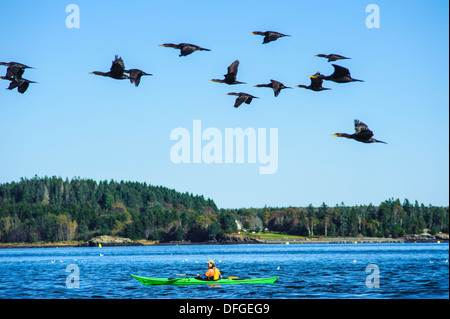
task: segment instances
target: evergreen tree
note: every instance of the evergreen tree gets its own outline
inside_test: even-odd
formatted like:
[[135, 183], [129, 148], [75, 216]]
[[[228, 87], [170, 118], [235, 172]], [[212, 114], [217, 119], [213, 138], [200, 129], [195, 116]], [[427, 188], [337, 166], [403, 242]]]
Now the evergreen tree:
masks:
[[237, 232], [236, 220], [247, 229], [264, 229], [305, 236], [384, 236], [400, 237], [406, 234], [419, 234], [427, 227], [432, 234], [449, 233], [449, 207], [426, 206], [415, 201], [413, 206], [407, 198], [401, 203], [399, 199], [389, 199], [377, 205], [347, 207], [342, 203], [331, 208], [324, 203], [320, 206], [274, 208], [268, 207], [260, 208], [218, 210], [213, 200], [188, 193], [182, 193], [160, 186], [153, 186], [147, 183], [107, 181], [96, 182], [90, 179], [35, 176], [31, 179], [23, 178], [18, 182], [0, 184], [0, 242], [32, 242], [43, 241], [50, 242], [72, 240], [87, 240], [97, 235], [118, 235], [136, 239], [181, 240], [185, 239], [199, 241], [221, 238], [225, 233]]

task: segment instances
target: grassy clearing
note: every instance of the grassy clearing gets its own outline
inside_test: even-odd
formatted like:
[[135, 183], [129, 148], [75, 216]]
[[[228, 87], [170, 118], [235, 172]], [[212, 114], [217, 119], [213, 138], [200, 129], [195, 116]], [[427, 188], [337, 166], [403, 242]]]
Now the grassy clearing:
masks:
[[250, 237], [265, 240], [275, 239], [278, 240], [290, 240], [299, 239], [297, 240], [303, 239], [303, 240], [307, 238], [308, 237], [294, 235], [290, 235], [283, 233], [271, 231], [267, 231], [265, 232], [260, 232], [256, 233], [248, 232], [242, 232], [239, 234], [244, 235], [245, 235]]

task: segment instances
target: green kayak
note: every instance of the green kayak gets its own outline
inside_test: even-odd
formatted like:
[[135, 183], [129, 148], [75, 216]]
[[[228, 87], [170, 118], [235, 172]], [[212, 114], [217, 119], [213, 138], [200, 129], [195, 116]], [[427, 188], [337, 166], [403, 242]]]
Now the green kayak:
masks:
[[149, 278], [132, 275], [131, 276], [140, 282], [145, 285], [183, 285], [216, 284], [262, 284], [273, 283], [280, 277], [260, 278], [235, 279], [231, 279], [225, 278], [214, 281], [198, 279], [190, 277], [176, 278]]

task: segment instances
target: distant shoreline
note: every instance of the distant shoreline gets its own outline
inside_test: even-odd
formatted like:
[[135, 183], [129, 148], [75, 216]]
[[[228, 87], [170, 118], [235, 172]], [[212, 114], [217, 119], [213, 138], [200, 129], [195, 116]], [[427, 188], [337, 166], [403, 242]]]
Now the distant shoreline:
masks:
[[[285, 244], [283, 245], [296, 244], [356, 244], [379, 243], [392, 243], [396, 244], [401, 243], [449, 243], [449, 240], [445, 238], [413, 238], [409, 237], [403, 238], [389, 238], [367, 237], [334, 237], [332, 238], [316, 238], [294, 239], [260, 239], [252, 241], [236, 241], [218, 242], [214, 241], [198, 242], [183, 241], [161, 242], [141, 241], [122, 243], [104, 243], [100, 245], [104, 247], [145, 246], [158, 246], [199, 245], [222, 245], [245, 244], [251, 245], [264, 244]], [[93, 245], [88, 242], [75, 242], [42, 243], [0, 243], [0, 249], [17, 248], [58, 248], [81, 247], [98, 247], [98, 244]]]

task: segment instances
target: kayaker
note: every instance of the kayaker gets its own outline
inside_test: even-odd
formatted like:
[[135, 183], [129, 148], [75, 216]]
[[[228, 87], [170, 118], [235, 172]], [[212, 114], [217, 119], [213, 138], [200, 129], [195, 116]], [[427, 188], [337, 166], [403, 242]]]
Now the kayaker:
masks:
[[[207, 261], [208, 269], [204, 276], [206, 280], [217, 280], [220, 278], [220, 274], [221, 274], [218, 268], [215, 267], [215, 263], [214, 260], [209, 260]], [[197, 275], [198, 278], [202, 278], [202, 276], [198, 274]]]

